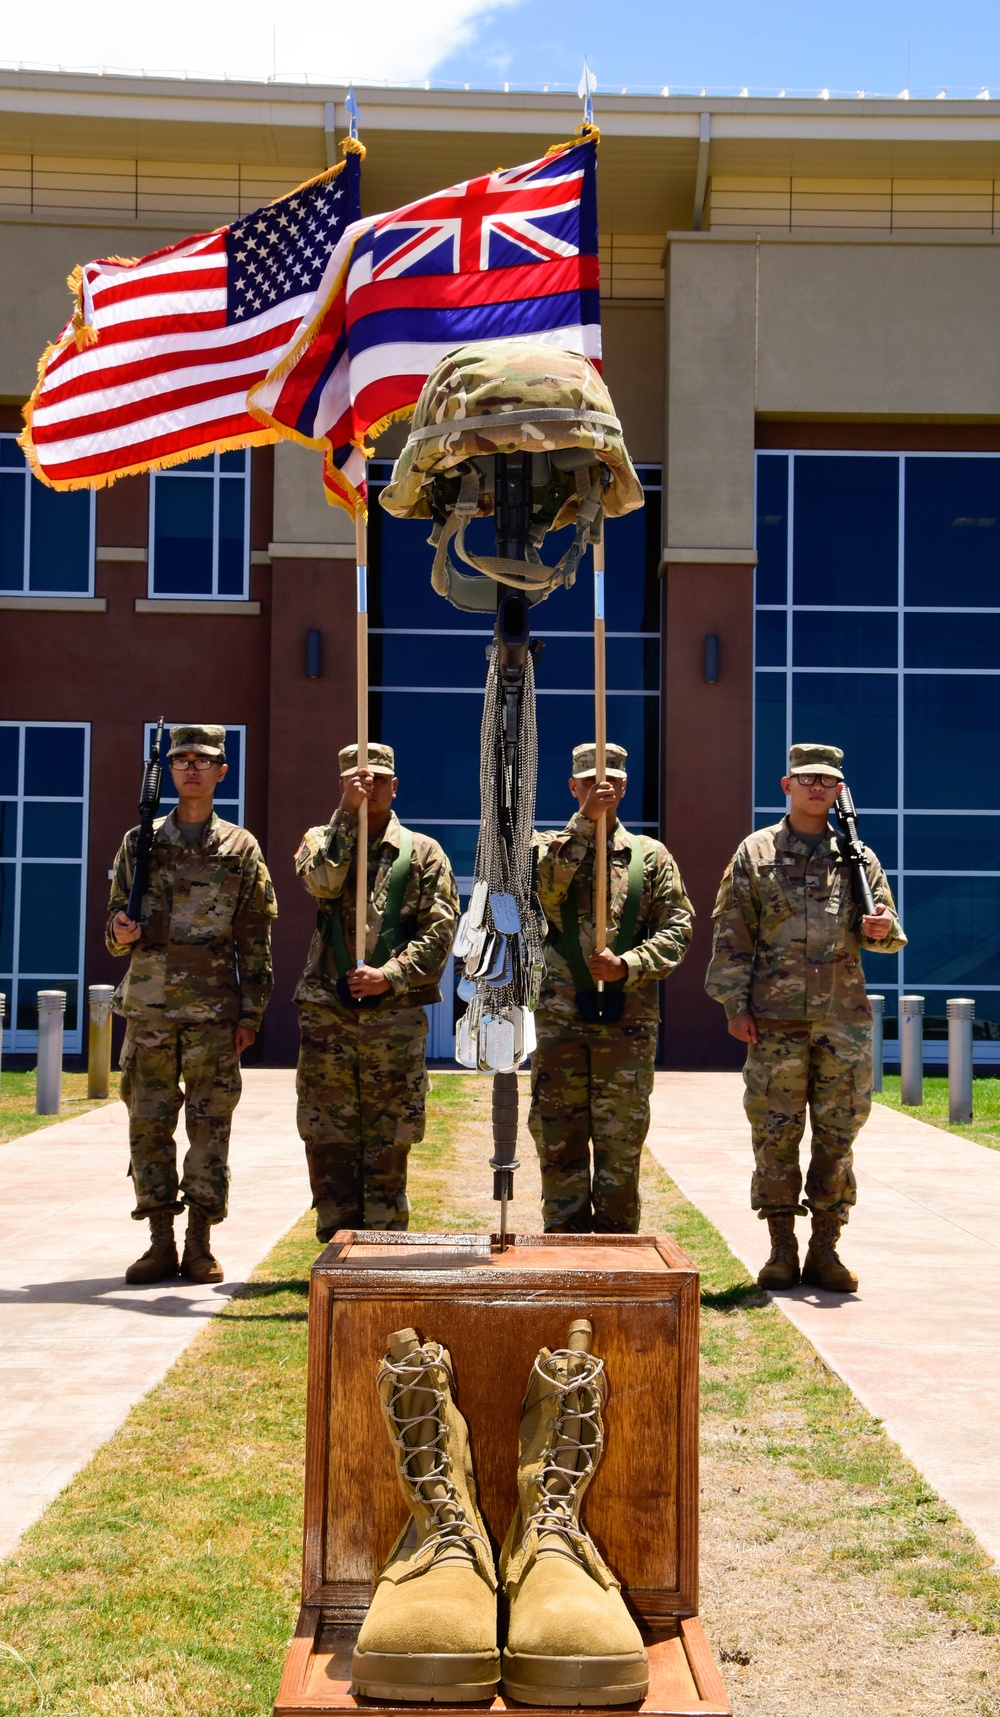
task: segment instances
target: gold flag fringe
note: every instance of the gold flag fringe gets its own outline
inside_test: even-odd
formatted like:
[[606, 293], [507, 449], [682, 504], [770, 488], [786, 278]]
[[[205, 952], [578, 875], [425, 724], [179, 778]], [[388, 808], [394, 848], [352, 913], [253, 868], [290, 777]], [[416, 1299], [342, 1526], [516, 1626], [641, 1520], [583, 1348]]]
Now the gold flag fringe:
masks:
[[[67, 277], [67, 286], [74, 299], [74, 310], [66, 329], [58, 339], [46, 345], [38, 361], [36, 386], [22, 409], [25, 427], [17, 439], [34, 476], [48, 487], [61, 492], [111, 487], [119, 478], [167, 469], [213, 453], [274, 444], [283, 439], [302, 439], [268, 421], [261, 413], [254, 411], [248, 398], [248, 414], [267, 426], [242, 436], [209, 442], [176, 453], [97, 475], [69, 480], [52, 478], [42, 469], [34, 443], [32, 428], [34, 410], [44, 384], [48, 365], [72, 340], [78, 352], [99, 342], [99, 330], [85, 321], [83, 305], [83, 265], [77, 264]], [[347, 154], [358, 154], [364, 159], [367, 151], [359, 141], [346, 137], [340, 144], [346, 158], [325, 169], [262, 207], [274, 206], [286, 198], [338, 177], [344, 170]], [[99, 260], [123, 267], [135, 266], [142, 261], [141, 257], [110, 256]], [[226, 228], [219, 227], [181, 242], [194, 243]]]

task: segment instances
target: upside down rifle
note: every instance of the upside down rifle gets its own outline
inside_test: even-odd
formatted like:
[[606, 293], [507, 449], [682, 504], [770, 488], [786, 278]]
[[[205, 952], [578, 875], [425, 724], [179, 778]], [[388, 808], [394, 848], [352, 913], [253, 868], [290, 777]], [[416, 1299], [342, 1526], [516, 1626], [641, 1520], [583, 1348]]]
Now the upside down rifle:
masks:
[[140, 820], [132, 878], [127, 907], [127, 916], [134, 922], [140, 922], [141, 905], [147, 882], [149, 857], [154, 835], [154, 823], [159, 811], [162, 783], [162, 768], [160, 757], [164, 722], [161, 716], [153, 740], [149, 757], [145, 763], [139, 805]]
[[835, 813], [841, 833], [841, 848], [850, 865], [852, 890], [855, 901], [865, 915], [875, 915], [875, 905], [868, 877], [865, 859], [865, 849], [858, 836], [856, 811], [850, 790], [844, 782], [835, 803]]

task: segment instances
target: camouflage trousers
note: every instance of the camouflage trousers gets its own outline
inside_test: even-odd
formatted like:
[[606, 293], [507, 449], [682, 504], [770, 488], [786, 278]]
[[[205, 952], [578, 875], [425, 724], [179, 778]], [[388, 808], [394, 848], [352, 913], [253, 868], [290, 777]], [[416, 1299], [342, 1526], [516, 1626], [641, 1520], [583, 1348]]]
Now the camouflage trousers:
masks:
[[[178, 1213], [187, 1205], [198, 1205], [215, 1224], [226, 1219], [230, 1175], [228, 1160], [231, 1119], [242, 1090], [240, 1067], [233, 1046], [234, 1024], [145, 1024], [129, 1021], [122, 1049], [120, 1094], [129, 1111], [130, 1171], [137, 1197], [133, 1217], [140, 1220], [163, 1208]], [[189, 1145], [178, 1181], [175, 1130], [182, 1101]]]
[[297, 1126], [305, 1145], [319, 1239], [328, 1240], [340, 1227], [404, 1228], [408, 1227], [407, 1162], [410, 1145], [423, 1139], [425, 1123], [427, 1016], [422, 1006], [390, 1011], [331, 1009], [305, 1004], [300, 1009], [301, 1044], [297, 1073]]
[[783, 1022], [757, 1019], [759, 1044], [749, 1046], [744, 1072], [744, 1107], [751, 1124], [755, 1165], [751, 1186], [751, 1206], [762, 1216], [801, 1212], [802, 1175], [798, 1156], [808, 1108], [812, 1132], [810, 1161], [805, 1183], [804, 1205], [808, 1210], [830, 1212], [845, 1223], [856, 1200], [856, 1183], [853, 1171], [853, 1142], [870, 1114], [872, 1085], [871, 1028], [867, 1022], [805, 1021]]
[[656, 1030], [648, 1026], [579, 1025], [554, 1036], [540, 1038], [531, 1060], [531, 1105], [528, 1124], [538, 1152], [542, 1184], [542, 1212], [545, 1232], [638, 1232], [640, 1215], [639, 1168], [643, 1143], [649, 1126]]

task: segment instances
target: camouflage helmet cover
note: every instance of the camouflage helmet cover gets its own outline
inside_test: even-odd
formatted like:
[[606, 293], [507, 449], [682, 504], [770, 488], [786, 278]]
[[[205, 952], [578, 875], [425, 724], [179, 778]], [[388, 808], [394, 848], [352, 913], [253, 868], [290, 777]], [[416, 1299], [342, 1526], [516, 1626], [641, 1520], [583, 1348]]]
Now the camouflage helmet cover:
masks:
[[[398, 518], [432, 518], [430, 486], [434, 478], [469, 460], [522, 451], [541, 453], [570, 449], [590, 450], [611, 476], [600, 498], [607, 516], [620, 516], [642, 506], [643, 497], [607, 387], [594, 365], [583, 355], [522, 338], [471, 343], [450, 353], [432, 370], [417, 402], [406, 447], [396, 462], [391, 481], [379, 498], [383, 508]], [[549, 529], [558, 529], [574, 520], [579, 490], [567, 470], [566, 493]], [[480, 491], [479, 515], [492, 513], [492, 501], [484, 484]]]

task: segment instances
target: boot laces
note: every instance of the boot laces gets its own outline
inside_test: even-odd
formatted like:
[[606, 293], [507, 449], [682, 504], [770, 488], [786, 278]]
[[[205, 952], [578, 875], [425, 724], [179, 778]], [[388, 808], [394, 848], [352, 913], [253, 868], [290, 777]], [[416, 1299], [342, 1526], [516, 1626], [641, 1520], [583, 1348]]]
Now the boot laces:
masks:
[[[477, 1539], [490, 1555], [486, 1538], [468, 1520], [463, 1502], [451, 1477], [452, 1460], [446, 1445], [448, 1435], [442, 1408], [448, 1395], [433, 1378], [434, 1372], [443, 1368], [443, 1347], [430, 1341], [423, 1348], [397, 1363], [386, 1357], [380, 1375], [392, 1378], [392, 1389], [387, 1408], [391, 1426], [391, 1436], [397, 1451], [403, 1476], [433, 1516], [421, 1548], [432, 1548], [435, 1558], [449, 1548], [470, 1546]], [[428, 1406], [408, 1416], [401, 1411], [402, 1396], [412, 1391], [431, 1398]], [[426, 1441], [409, 1442], [407, 1433], [426, 1423], [434, 1427]], [[415, 1471], [413, 1465], [422, 1456], [429, 1457], [427, 1471]], [[444, 1493], [436, 1496], [429, 1493], [438, 1486]]]
[[[539, 1354], [534, 1363], [534, 1371], [550, 1390], [554, 1386], [560, 1397], [547, 1460], [538, 1479], [539, 1498], [524, 1524], [524, 1536], [533, 1531], [560, 1535], [576, 1550], [588, 1541], [588, 1534], [579, 1524], [574, 1510], [575, 1500], [597, 1466], [603, 1443], [598, 1382], [605, 1367], [601, 1358], [567, 1349], [555, 1350], [545, 1359]], [[579, 1398], [572, 1406], [567, 1399], [572, 1393]]]

